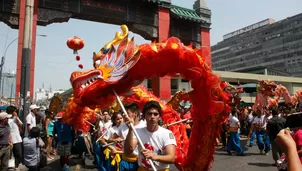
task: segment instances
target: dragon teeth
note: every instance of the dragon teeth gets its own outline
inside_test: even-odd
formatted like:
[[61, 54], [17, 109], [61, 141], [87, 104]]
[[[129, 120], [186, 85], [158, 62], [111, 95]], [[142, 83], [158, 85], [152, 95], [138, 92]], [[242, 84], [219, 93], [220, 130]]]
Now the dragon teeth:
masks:
[[80, 87], [84, 88], [87, 86], [83, 85]]

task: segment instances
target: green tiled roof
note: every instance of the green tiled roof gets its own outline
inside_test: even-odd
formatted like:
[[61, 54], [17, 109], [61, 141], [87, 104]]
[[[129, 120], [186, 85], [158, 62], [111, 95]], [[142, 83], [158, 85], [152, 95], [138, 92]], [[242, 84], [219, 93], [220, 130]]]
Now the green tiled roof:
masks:
[[197, 14], [193, 9], [189, 9], [173, 5], [171, 5], [171, 14], [175, 15], [180, 18], [182, 18], [186, 20], [190, 20], [196, 22], [207, 22]]
[[156, 3], [160, 3], [162, 1], [160, 0], [147, 0], [145, 1]]

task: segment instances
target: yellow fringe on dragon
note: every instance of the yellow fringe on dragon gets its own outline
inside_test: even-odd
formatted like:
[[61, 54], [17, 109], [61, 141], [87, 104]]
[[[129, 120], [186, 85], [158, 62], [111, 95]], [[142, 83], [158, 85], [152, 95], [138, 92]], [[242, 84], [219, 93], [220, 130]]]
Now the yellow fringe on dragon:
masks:
[[[136, 46], [133, 38], [129, 41], [127, 28], [124, 24], [122, 27], [123, 33], [117, 33], [115, 39], [109, 43], [97, 53], [94, 53], [93, 60], [93, 69], [82, 72], [73, 72], [70, 79], [74, 92], [73, 96], [69, 101], [65, 109], [65, 114], [63, 120], [77, 129], [88, 129], [88, 124], [83, 121], [83, 117], [87, 120], [93, 121], [95, 116], [94, 110], [106, 108], [114, 103], [115, 99], [113, 88], [119, 95], [123, 96], [124, 103], [131, 100], [143, 105], [142, 102], [146, 102], [152, 99], [158, 99], [148, 91], [131, 88], [140, 84], [143, 80], [154, 77], [160, 77], [179, 74], [184, 79], [189, 80], [193, 89], [189, 94], [192, 104], [191, 114], [194, 125], [189, 141], [185, 133], [185, 125], [181, 123], [168, 128], [174, 133], [177, 140], [177, 144], [175, 165], [181, 170], [192, 170], [205, 171], [209, 169], [213, 160], [216, 138], [220, 131], [221, 124], [228, 115], [228, 110], [227, 99], [221, 87], [221, 82], [218, 76], [215, 75], [204, 61], [211, 54], [207, 48], [195, 49], [183, 45], [181, 41], [174, 37], [160, 43], [144, 44]], [[163, 110], [163, 122], [167, 124], [180, 120], [179, 116], [171, 105], [165, 105], [161, 103]], [[132, 94], [127, 93], [131, 90]]]

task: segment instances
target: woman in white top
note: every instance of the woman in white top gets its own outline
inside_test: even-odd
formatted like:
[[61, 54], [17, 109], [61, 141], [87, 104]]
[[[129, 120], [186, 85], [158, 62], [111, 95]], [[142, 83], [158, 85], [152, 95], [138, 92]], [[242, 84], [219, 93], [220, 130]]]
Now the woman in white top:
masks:
[[[115, 145], [114, 146], [115, 150], [116, 150], [121, 151], [123, 147], [121, 144], [121, 142], [124, 140], [120, 137], [117, 137], [117, 139], [114, 135], [118, 133], [119, 128], [123, 122], [123, 117], [121, 112], [117, 112], [113, 114], [111, 118], [112, 122], [113, 123], [111, 129], [110, 127], [108, 133], [105, 137], [108, 143], [112, 143], [112, 141]], [[115, 152], [117, 151], [113, 151]]]

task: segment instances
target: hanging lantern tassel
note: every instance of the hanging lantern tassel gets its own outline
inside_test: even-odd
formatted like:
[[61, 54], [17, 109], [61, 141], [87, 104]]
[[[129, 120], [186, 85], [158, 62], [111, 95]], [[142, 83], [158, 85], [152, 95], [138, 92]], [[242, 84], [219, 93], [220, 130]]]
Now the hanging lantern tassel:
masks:
[[81, 69], [83, 69], [83, 65], [81, 64], [80, 64], [77, 66]]
[[84, 40], [83, 40], [80, 38], [76, 36], [72, 37], [74, 38], [69, 38], [67, 41], [67, 46], [71, 49], [72, 49], [74, 54], [78, 54], [77, 51], [82, 49], [84, 46]]

